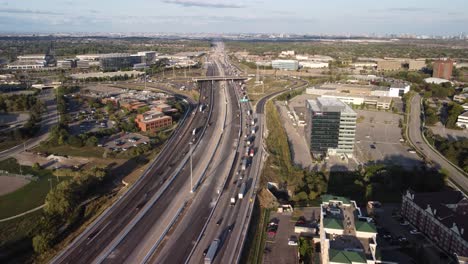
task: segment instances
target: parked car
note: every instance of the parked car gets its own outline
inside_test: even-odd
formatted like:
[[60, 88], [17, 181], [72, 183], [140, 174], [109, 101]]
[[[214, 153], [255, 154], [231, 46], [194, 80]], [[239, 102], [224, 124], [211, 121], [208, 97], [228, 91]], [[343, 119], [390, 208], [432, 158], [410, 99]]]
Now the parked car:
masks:
[[410, 234], [414, 235], [421, 234], [421, 232], [415, 229], [414, 229], [410, 231]]
[[400, 224], [400, 225], [405, 226], [409, 225], [409, 222], [405, 221], [401, 221]]

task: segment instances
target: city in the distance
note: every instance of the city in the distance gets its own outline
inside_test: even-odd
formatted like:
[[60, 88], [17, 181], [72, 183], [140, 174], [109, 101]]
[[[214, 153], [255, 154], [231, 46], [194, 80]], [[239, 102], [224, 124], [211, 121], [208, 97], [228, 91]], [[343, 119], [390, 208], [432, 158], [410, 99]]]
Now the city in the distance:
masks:
[[468, 71], [468, 2], [461, 0], [441, 1], [302, 1], [187, 0], [125, 1], [59, 0], [27, 1], [0, 0], [0, 263], [105, 264], [212, 264], [395, 264], [468, 264]]

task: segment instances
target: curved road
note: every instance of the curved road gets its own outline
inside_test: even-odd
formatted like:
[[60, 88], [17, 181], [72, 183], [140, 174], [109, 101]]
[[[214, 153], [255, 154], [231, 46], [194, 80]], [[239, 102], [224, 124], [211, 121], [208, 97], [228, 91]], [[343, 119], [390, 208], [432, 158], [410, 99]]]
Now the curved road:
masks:
[[468, 178], [461, 170], [461, 169], [453, 165], [442, 155], [438, 151], [434, 150], [422, 136], [422, 128], [423, 128], [421, 120], [421, 97], [418, 93], [412, 98], [411, 105], [410, 114], [408, 128], [408, 138], [414, 147], [421, 153], [429, 160], [435, 164], [437, 168], [442, 168], [446, 170], [451, 181], [459, 188], [466, 193], [468, 189]]

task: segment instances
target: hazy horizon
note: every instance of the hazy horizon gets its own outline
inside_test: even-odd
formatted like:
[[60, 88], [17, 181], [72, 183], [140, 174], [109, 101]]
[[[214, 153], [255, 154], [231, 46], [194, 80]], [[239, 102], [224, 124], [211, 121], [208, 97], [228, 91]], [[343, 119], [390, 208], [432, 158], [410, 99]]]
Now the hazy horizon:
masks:
[[25, 0], [0, 0], [0, 31], [11, 33], [56, 33], [60, 32], [79, 33], [212, 33], [216, 34], [229, 33], [266, 33], [352, 35], [379, 34], [457, 35], [465, 31], [468, 23], [468, 1], [452, 0], [450, 4], [439, 1], [427, 1], [417, 0], [410, 2], [401, 0], [376, 2], [368, 0], [351, 1], [337, 0], [324, 2], [300, 0], [287, 1], [267, 0], [246, 1], [220, 0], [162, 0], [158, 1], [142, 0], [127, 1], [55, 0], [46, 0], [29, 3]]

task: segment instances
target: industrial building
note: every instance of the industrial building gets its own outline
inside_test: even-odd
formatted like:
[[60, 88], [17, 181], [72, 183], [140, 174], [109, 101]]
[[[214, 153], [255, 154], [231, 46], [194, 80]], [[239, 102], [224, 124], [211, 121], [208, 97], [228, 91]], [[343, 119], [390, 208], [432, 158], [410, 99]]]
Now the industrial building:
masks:
[[399, 60], [379, 60], [377, 63], [377, 70], [382, 71], [394, 71], [402, 69], [402, 62]]
[[320, 221], [321, 225], [320, 230], [321, 263], [325, 264], [340, 263], [392, 263], [381, 260], [377, 245], [377, 230], [375, 225], [367, 220], [362, 214], [361, 209], [357, 206], [356, 202], [344, 197], [329, 195], [322, 195], [320, 209]]
[[319, 157], [327, 155], [345, 155], [348, 157], [353, 157], [357, 114], [346, 104], [336, 98], [321, 97], [314, 100], [306, 100], [306, 107], [306, 140], [313, 155]]
[[443, 59], [445, 60], [439, 60], [434, 62], [433, 65], [433, 77], [438, 78], [449, 80], [451, 79], [453, 68], [454, 63], [452, 60], [448, 59]]
[[405, 218], [421, 232], [423, 233], [437, 245], [451, 255], [455, 255], [461, 257], [468, 257], [468, 200], [460, 191], [447, 191], [424, 193], [417, 193], [408, 189], [402, 197], [401, 214]]
[[300, 61], [299, 64], [300, 67], [305, 68], [310, 68], [314, 69], [319, 68], [327, 68], [329, 67], [329, 63], [328, 62], [324, 62], [308, 61]]
[[294, 71], [298, 70], [299, 66], [299, 64], [297, 60], [272, 60], [271, 65], [273, 69], [288, 70]]
[[170, 127], [172, 124], [172, 118], [171, 116], [167, 116], [160, 112], [155, 110], [151, 110], [146, 112], [142, 114], [138, 114], [135, 120], [139, 129], [142, 131], [147, 132], [153, 132], [158, 131], [164, 128]]

